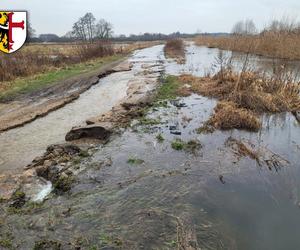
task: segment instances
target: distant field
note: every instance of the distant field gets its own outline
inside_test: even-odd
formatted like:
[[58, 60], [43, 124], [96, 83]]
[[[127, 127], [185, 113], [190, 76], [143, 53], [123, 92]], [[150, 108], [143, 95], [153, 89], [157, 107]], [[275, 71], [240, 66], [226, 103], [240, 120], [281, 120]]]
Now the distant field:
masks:
[[[38, 53], [42, 54], [51, 55], [62, 54], [67, 56], [76, 53], [77, 49], [80, 44], [70, 43], [31, 43], [33, 44], [28, 44], [23, 47], [22, 50], [25, 53], [34, 53], [34, 54]], [[159, 41], [148, 42], [139, 42], [122, 43], [120, 42], [111, 44], [113, 48], [116, 53], [125, 52], [130, 52], [134, 50], [144, 48], [155, 45], [156, 44], [160, 44], [163, 42]]]
[[255, 35], [242, 35], [220, 36], [216, 37], [212, 36], [200, 36], [194, 39], [197, 45], [201, 45], [223, 49], [242, 52], [255, 54], [270, 57], [283, 59], [296, 60], [300, 60], [300, 33], [276, 32], [266, 32], [266, 33]]
[[27, 93], [46, 86], [53, 84], [58, 81], [64, 79], [94, 70], [104, 65], [112, 62], [124, 57], [135, 50], [158, 44], [158, 42], [135, 42], [137, 43], [123, 44], [119, 43], [117, 44], [108, 43], [86, 44], [30, 44], [25, 46], [19, 51], [10, 55], [0, 54], [0, 101], [9, 100], [19, 94]]

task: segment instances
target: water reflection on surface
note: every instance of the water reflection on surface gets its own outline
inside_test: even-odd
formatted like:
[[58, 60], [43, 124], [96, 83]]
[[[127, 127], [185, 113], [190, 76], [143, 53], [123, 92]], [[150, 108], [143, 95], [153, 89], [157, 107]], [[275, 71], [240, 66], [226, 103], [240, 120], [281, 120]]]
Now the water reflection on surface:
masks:
[[[182, 65], [178, 64], [171, 59], [165, 68], [168, 73], [176, 75], [185, 73], [190, 74], [197, 76], [204, 76], [209, 73], [211, 74], [216, 73], [219, 69], [217, 64], [216, 66], [216, 58], [218, 57], [220, 50], [216, 48], [209, 48], [202, 46], [196, 46], [190, 42], [186, 48], [186, 63]], [[252, 55], [248, 55], [247, 67], [248, 69], [260, 72], [265, 72], [271, 74], [276, 70], [282, 69], [282, 66], [284, 66], [285, 70], [292, 73], [293, 76], [299, 81], [300, 61], [292, 61], [268, 58], [260, 56]], [[223, 58], [227, 61], [231, 60], [234, 71], [241, 71], [245, 62], [246, 54], [242, 53], [227, 51], [222, 50]]]

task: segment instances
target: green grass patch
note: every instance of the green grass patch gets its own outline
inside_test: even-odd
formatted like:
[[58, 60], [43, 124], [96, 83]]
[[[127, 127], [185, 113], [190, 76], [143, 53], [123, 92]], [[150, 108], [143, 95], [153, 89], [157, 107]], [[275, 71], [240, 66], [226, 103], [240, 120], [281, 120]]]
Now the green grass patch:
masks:
[[114, 55], [83, 63], [76, 64], [67, 66], [64, 68], [53, 69], [41, 74], [38, 74], [33, 76], [22, 78], [17, 79], [9, 84], [12, 86], [7, 90], [0, 93], [0, 100], [5, 100], [10, 99], [14, 97], [19, 94], [23, 94], [32, 92], [39, 89], [56, 84], [59, 81], [64, 80], [71, 77], [80, 75], [80, 74], [92, 72], [98, 70], [100, 67], [112, 62], [116, 61], [122, 58], [122, 55]]
[[156, 119], [149, 118], [143, 117], [139, 120], [140, 125], [149, 126], [157, 125], [160, 124], [160, 120]]
[[120, 248], [123, 244], [122, 240], [120, 238], [113, 236], [102, 233], [99, 237], [100, 243], [102, 247], [110, 247], [114, 248], [112, 247]]
[[140, 165], [144, 163], [144, 160], [132, 157], [128, 159], [127, 162], [128, 164], [133, 165]]
[[157, 141], [160, 143], [162, 143], [164, 140], [164, 136], [163, 138], [162, 134], [158, 134], [156, 137]]
[[12, 245], [12, 240], [10, 239], [0, 239], [0, 246], [5, 248], [8, 249], [12, 249], [13, 243]]
[[176, 139], [171, 143], [171, 147], [175, 150], [179, 151], [184, 149], [185, 143], [185, 142], [180, 139]]
[[199, 141], [195, 140], [191, 140], [187, 142], [182, 141], [182, 140], [178, 138], [171, 142], [171, 147], [175, 150], [179, 151], [181, 150], [185, 150], [187, 152], [195, 153], [196, 151], [201, 149], [202, 147], [201, 143]]
[[178, 81], [176, 76], [168, 76], [163, 79], [163, 83], [162, 84], [159, 88], [156, 95], [156, 101], [160, 101], [165, 100], [174, 99], [178, 96], [177, 91], [180, 86], [180, 84]]

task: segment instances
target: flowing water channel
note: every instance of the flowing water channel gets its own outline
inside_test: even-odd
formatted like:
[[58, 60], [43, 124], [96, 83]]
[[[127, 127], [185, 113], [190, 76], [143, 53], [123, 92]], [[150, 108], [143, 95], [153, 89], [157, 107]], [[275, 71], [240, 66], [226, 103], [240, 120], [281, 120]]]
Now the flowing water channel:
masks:
[[[300, 149], [300, 126], [291, 114], [281, 114], [262, 117], [264, 127], [258, 134], [234, 130], [226, 132], [217, 131], [212, 134], [198, 134], [195, 130], [208, 119], [217, 101], [197, 95], [179, 99], [181, 105], [171, 102], [165, 107], [155, 108], [148, 114], [148, 118], [160, 120], [159, 124], [147, 126], [140, 125], [136, 122], [121, 135], [114, 138], [108, 144], [95, 149], [93, 156], [80, 163], [83, 170], [78, 177], [78, 181], [68, 196], [55, 197], [45, 201], [43, 208], [30, 215], [23, 215], [22, 221], [31, 223], [29, 228], [23, 227], [16, 216], [9, 217], [7, 223], [17, 239], [21, 238], [24, 249], [29, 249], [33, 242], [42, 237], [63, 242], [74, 242], [81, 238], [85, 250], [94, 245], [107, 249], [116, 249], [120, 246], [124, 249], [176, 249], [176, 243], [182, 238], [194, 239], [202, 249], [299, 249], [300, 243], [299, 233], [300, 227], [300, 167], [299, 163]], [[79, 99], [63, 108], [20, 128], [0, 134], [1, 170], [13, 168], [41, 153], [48, 144], [63, 142], [65, 133], [73, 126], [92, 116], [105, 112], [126, 96], [127, 85], [129, 80], [142, 74], [142, 65], [154, 65], [163, 63], [167, 74], [191, 73], [200, 76], [206, 74], [214, 63], [219, 50], [191, 45], [187, 46], [187, 60], [185, 65], [179, 65], [171, 60], [166, 60], [163, 54], [163, 45], [136, 51], [130, 60], [135, 65], [132, 71], [113, 74], [101, 80], [98, 85], [81, 95]], [[242, 141], [259, 152], [259, 162], [248, 157], [241, 157], [228, 143], [231, 138]], [[191, 151], [175, 151], [170, 145], [177, 137], [186, 142], [192, 140], [199, 142], [199, 146]], [[269, 59], [251, 56], [251, 65], [258, 70], [261, 66], [266, 71], [271, 71], [273, 62]], [[235, 70], [240, 69], [243, 61], [241, 54], [237, 54], [234, 58]], [[140, 159], [140, 164], [130, 164], [128, 159]], [[171, 127], [181, 132], [181, 136], [170, 133]], [[165, 140], [159, 144], [156, 138], [159, 133]], [[299, 64], [296, 63], [289, 67], [297, 72]], [[278, 165], [268, 165], [269, 161], [276, 161]]]

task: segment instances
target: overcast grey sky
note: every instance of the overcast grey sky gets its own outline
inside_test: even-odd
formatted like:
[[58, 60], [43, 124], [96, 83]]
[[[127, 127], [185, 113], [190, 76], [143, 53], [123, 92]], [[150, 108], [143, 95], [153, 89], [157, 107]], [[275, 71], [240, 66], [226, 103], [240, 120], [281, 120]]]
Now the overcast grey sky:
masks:
[[300, 14], [300, 0], [58, 0], [1, 0], [1, 8], [4, 10], [26, 10], [29, 12], [32, 25], [37, 34], [44, 33], [55, 33], [59, 35], [63, 35], [71, 29], [73, 23], [81, 16], [88, 12], [92, 12], [97, 19], [103, 18], [111, 22], [114, 27], [115, 34], [125, 34], [151, 32], [156, 32], [169, 33], [177, 31], [191, 33], [201, 30], [203, 32], [228, 32], [236, 21], [242, 20], [248, 18], [252, 18], [260, 29], [273, 18], [277, 17], [288, 16], [295, 18]]

